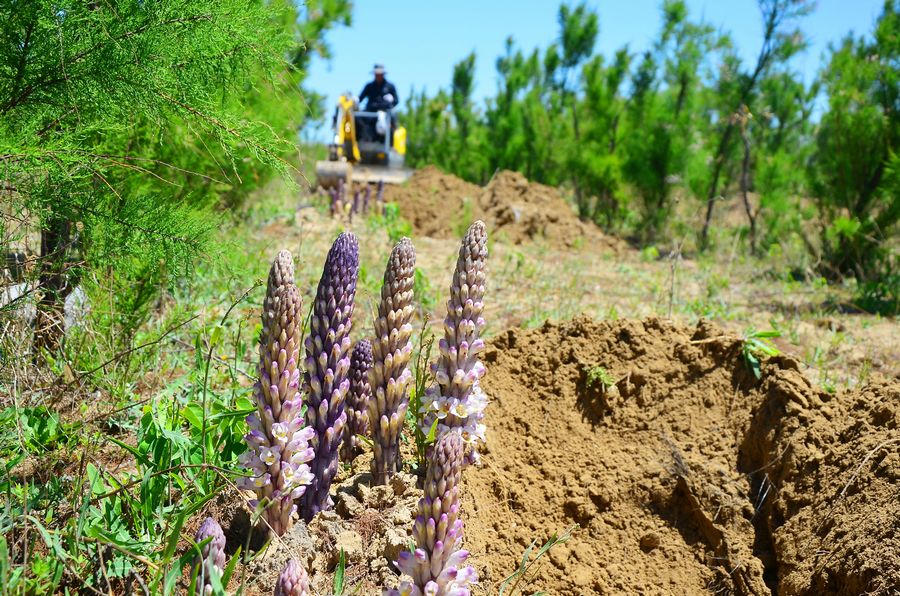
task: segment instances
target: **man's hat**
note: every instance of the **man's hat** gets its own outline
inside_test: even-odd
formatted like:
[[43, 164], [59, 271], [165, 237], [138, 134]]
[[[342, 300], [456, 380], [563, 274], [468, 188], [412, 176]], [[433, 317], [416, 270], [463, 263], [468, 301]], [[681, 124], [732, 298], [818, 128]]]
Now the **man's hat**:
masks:
[[382, 75], [386, 73], [385, 68], [383, 64], [377, 63], [374, 66], [372, 73], [378, 75]]

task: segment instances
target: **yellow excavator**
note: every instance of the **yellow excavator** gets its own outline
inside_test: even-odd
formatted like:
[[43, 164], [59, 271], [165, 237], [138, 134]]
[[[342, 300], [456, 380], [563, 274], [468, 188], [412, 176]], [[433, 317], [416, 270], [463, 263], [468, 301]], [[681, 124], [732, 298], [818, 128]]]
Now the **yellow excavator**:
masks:
[[413, 171], [404, 167], [406, 148], [406, 128], [392, 125], [392, 114], [387, 111], [360, 111], [355, 97], [348, 93], [339, 96], [333, 121], [334, 137], [328, 147], [329, 153], [328, 160], [316, 162], [317, 184], [325, 189], [337, 187], [340, 180], [346, 185], [357, 183], [376, 183], [380, 181], [389, 184], [402, 183], [411, 176]]

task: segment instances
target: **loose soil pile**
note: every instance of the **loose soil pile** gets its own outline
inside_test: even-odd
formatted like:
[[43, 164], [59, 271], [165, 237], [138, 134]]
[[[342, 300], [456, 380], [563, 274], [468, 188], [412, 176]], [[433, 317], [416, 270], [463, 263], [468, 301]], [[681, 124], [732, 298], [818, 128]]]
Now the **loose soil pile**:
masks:
[[[492, 399], [487, 416], [489, 448], [482, 467], [466, 472], [467, 541], [482, 574], [486, 594], [518, 566], [527, 545], [578, 523], [572, 540], [555, 548], [539, 562], [528, 586], [555, 594], [683, 593], [792, 594], [894, 593], [900, 586], [900, 383], [874, 383], [858, 392], [832, 395], [813, 389], [790, 358], [772, 358], [764, 365], [762, 380], [755, 379], [744, 364], [740, 341], [705, 323], [690, 329], [659, 320], [602, 322], [583, 318], [530, 331], [512, 330], [494, 340], [486, 355], [485, 390]], [[606, 389], [595, 377], [601, 366], [615, 383]]]
[[438, 238], [456, 238], [473, 219], [483, 219], [493, 233], [512, 244], [518, 244], [541, 239], [555, 248], [569, 248], [582, 244], [599, 244], [618, 250], [624, 246], [619, 240], [605, 236], [594, 226], [581, 221], [556, 188], [528, 181], [521, 173], [507, 171], [498, 172], [486, 187], [480, 187], [443, 172], [432, 166], [416, 171], [407, 184], [388, 187], [385, 192], [385, 200], [398, 203], [403, 216], [412, 224], [417, 235]]
[[[584, 317], [532, 330], [512, 329], [491, 340], [484, 356], [488, 371], [483, 385], [491, 400], [487, 415], [488, 443], [482, 465], [465, 470], [463, 492], [466, 544], [482, 579], [477, 594], [497, 594], [500, 583], [517, 568], [528, 545], [577, 524], [570, 541], [555, 547], [533, 567], [520, 587], [523, 594], [540, 589], [552, 594], [674, 594], [729, 593], [744, 595], [894, 594], [900, 586], [900, 381], [876, 381], [857, 391], [833, 395], [813, 388], [791, 358], [777, 357], [763, 363], [761, 380], [754, 377], [744, 362], [740, 340], [705, 322], [692, 329], [659, 319], [600, 322]], [[308, 567], [317, 593], [330, 593], [340, 549], [347, 553], [347, 593], [374, 594], [397, 583], [397, 572], [390, 563], [409, 543], [416, 502], [421, 495], [414, 476], [400, 474], [389, 486], [371, 488], [369, 475], [343, 472], [335, 486], [335, 511], [318, 515], [308, 527], [300, 523], [272, 548], [235, 572], [232, 589], [243, 580], [246, 594], [268, 594], [284, 561], [293, 555]], [[225, 528], [230, 551], [252, 539], [250, 521], [239, 497], [232, 494], [209, 507]], [[369, 469], [369, 453], [355, 460], [355, 469]]]

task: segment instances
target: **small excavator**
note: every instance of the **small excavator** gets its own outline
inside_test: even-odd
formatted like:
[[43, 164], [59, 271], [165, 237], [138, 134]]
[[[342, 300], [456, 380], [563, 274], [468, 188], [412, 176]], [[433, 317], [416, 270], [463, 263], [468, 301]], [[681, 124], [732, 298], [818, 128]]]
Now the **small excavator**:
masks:
[[413, 171], [404, 167], [406, 148], [406, 129], [401, 126], [393, 127], [391, 113], [387, 111], [359, 111], [357, 101], [349, 92], [339, 96], [333, 121], [334, 137], [328, 148], [328, 160], [316, 162], [317, 185], [325, 189], [336, 188], [342, 179], [344, 185], [376, 183], [398, 184], [407, 180]]

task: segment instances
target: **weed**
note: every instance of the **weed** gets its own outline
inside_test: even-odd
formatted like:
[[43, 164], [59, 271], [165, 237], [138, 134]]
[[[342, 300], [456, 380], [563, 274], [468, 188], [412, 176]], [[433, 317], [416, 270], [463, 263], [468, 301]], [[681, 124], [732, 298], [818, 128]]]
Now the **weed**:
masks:
[[416, 268], [415, 273], [413, 291], [416, 299], [423, 313], [432, 313], [437, 305], [437, 293], [434, 287], [426, 275], [420, 268]]
[[346, 564], [346, 556], [343, 548], [341, 548], [339, 554], [339, 558], [334, 572], [333, 593], [336, 596], [340, 596], [344, 594], [344, 583]]
[[781, 336], [780, 332], [774, 330], [764, 331], [757, 331], [752, 328], [748, 328], [743, 336], [742, 349], [742, 354], [745, 362], [753, 373], [758, 381], [761, 377], [760, 356], [776, 356], [780, 354], [780, 350], [771, 342], [771, 338], [776, 338]]
[[[518, 594], [524, 594], [529, 581], [533, 578], [533, 571], [536, 564], [542, 557], [554, 547], [568, 541], [571, 537], [573, 531], [579, 526], [575, 524], [560, 534], [554, 533], [532, 557], [532, 553], [538, 541], [533, 541], [526, 549], [518, 568], [501, 583], [499, 590], [499, 596], [514, 596]], [[542, 595], [547, 593], [540, 591], [530, 592], [534, 596]]]
[[586, 381], [588, 387], [594, 387], [599, 386], [599, 388], [605, 391], [617, 384], [615, 378], [602, 366], [597, 365], [590, 367], [585, 367]]
[[407, 415], [408, 434], [412, 435], [415, 446], [416, 458], [416, 468], [424, 472], [426, 464], [426, 448], [434, 442], [437, 429], [437, 420], [432, 426], [427, 434], [421, 428], [423, 417], [420, 411], [422, 407], [423, 399], [426, 390], [430, 384], [432, 376], [430, 370], [431, 355], [434, 342], [434, 335], [430, 328], [426, 319], [419, 337], [414, 370], [414, 378]]
[[400, 213], [399, 206], [395, 203], [385, 203], [382, 214], [374, 214], [369, 217], [370, 224], [377, 228], [383, 228], [386, 232], [391, 243], [394, 244], [404, 237], [408, 237], [412, 236], [412, 225], [402, 217]]

